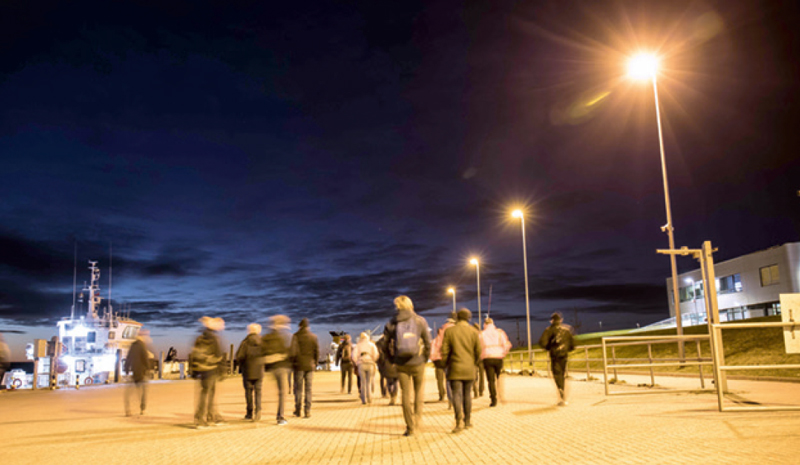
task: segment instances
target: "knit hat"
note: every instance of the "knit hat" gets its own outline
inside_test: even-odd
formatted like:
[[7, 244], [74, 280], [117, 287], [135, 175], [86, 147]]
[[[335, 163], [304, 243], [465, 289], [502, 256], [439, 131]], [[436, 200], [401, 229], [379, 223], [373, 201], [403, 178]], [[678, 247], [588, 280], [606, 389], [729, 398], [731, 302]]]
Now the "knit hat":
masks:
[[457, 315], [458, 320], [469, 321], [471, 318], [471, 311], [466, 308], [462, 308], [458, 310]]
[[551, 319], [549, 320], [556, 322], [561, 322], [563, 319], [561, 314], [557, 312], [555, 312], [551, 315]]
[[256, 323], [253, 323], [247, 326], [248, 335], [253, 334], [260, 335], [262, 331], [262, 328], [260, 324]]
[[299, 324], [299, 328], [308, 328], [309, 326], [309, 321], [307, 318], [303, 318], [300, 322]]

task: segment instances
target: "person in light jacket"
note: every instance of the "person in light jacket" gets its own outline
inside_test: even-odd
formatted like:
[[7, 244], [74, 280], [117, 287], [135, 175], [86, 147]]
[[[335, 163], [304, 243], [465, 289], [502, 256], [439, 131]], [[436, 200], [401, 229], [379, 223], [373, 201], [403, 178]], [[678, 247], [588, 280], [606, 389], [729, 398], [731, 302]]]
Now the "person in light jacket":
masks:
[[[484, 323], [484, 329], [481, 333], [482, 352], [481, 356], [487, 377], [489, 388], [491, 402], [489, 407], [496, 407], [498, 399], [498, 384], [500, 376], [503, 370], [503, 360], [510, 350], [512, 345], [504, 331], [496, 327], [491, 318], [487, 318]], [[501, 392], [500, 399], [503, 397]]]
[[372, 387], [377, 363], [379, 359], [379, 352], [374, 342], [372, 342], [369, 336], [366, 332], [362, 332], [360, 336], [357, 344], [352, 352], [352, 360], [358, 371], [360, 383], [360, 392], [362, 404], [372, 403]]

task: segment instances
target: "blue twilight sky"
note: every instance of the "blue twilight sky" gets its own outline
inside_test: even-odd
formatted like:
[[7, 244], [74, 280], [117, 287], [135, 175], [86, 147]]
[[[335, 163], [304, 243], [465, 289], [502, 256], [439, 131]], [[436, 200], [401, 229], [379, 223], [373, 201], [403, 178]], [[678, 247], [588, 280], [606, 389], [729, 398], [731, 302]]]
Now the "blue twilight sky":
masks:
[[[625, 59], [638, 49], [655, 49], [664, 57], [658, 83], [677, 245], [696, 247], [708, 239], [718, 248], [717, 261], [798, 239], [800, 216], [797, 110], [800, 7], [791, 1], [558, 1], [255, 2], [6, 2], [0, 6], [0, 255], [0, 327], [18, 360], [26, 341], [53, 336], [57, 319], [68, 315], [72, 301], [73, 251], [77, 243], [79, 287], [88, 277], [87, 260], [99, 260], [106, 294], [110, 248], [113, 244], [113, 303], [151, 328], [158, 349], [177, 346], [182, 357], [204, 314], [227, 320], [226, 340], [238, 343], [247, 324], [283, 312], [296, 322], [307, 316], [315, 332], [369, 330], [391, 318], [393, 297], [407, 293], [431, 324], [441, 325], [452, 302], [445, 288], [456, 286], [458, 303], [477, 311], [476, 276], [468, 257], [481, 257], [482, 310], [490, 312], [513, 340], [526, 341], [521, 225], [508, 216], [512, 205], [525, 208], [533, 335], [536, 339], [555, 309], [585, 332], [642, 325], [668, 317], [665, 283], [670, 261], [654, 251], [666, 247], [664, 202], [652, 86], [625, 78]], [[694, 269], [693, 260], [682, 258], [678, 271]]]

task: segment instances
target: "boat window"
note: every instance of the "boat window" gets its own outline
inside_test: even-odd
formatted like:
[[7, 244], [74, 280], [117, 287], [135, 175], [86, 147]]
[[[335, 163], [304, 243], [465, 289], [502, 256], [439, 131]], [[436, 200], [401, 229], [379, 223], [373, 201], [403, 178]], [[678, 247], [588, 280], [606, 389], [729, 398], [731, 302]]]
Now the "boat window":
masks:
[[95, 343], [96, 341], [96, 332], [92, 331], [87, 333], [87, 342], [90, 343]]
[[86, 371], [85, 360], [77, 360], [75, 365], [75, 369], [77, 373], [82, 373]]
[[108, 339], [111, 340], [113, 340], [115, 337], [115, 331], [109, 331]]
[[138, 331], [138, 327], [134, 326], [129, 326], [127, 327], [126, 327], [122, 335], [123, 339], [135, 339], [137, 335]]

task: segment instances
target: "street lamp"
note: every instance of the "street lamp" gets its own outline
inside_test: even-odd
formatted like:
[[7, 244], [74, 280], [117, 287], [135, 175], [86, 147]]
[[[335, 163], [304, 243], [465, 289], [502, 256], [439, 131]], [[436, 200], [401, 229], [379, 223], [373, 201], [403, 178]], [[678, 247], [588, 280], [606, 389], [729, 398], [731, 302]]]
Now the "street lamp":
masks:
[[[666, 214], [666, 224], [661, 227], [662, 232], [667, 232], [670, 250], [674, 250], [674, 230], [672, 222], [664, 147], [657, 88], [657, 77], [659, 62], [655, 55], [642, 53], [634, 56], [628, 62], [628, 76], [638, 80], [652, 80], [653, 85], [660, 151]], [[675, 311], [677, 336], [683, 335], [677, 274], [676, 259], [674, 254], [670, 254], [672, 286]], [[684, 345], [682, 339], [679, 343], [679, 355], [682, 360], [684, 356]]]
[[453, 306], [453, 310], [455, 313], [456, 309], [456, 295], [455, 288], [451, 287], [447, 289], [448, 294], [449, 293], [452, 294]]
[[525, 225], [523, 212], [518, 209], [512, 212], [512, 217], [519, 218], [521, 222], [522, 234], [523, 256], [524, 267], [525, 289], [526, 310], [527, 328], [527, 339], [529, 363], [532, 363], [531, 333], [530, 324], [529, 292], [528, 279], [526, 246], [525, 233]]
[[479, 260], [476, 258], [471, 258], [469, 263], [476, 267], [477, 279], [477, 292], [478, 314], [478, 323], [481, 327], [481, 304], [480, 281], [480, 269]]

